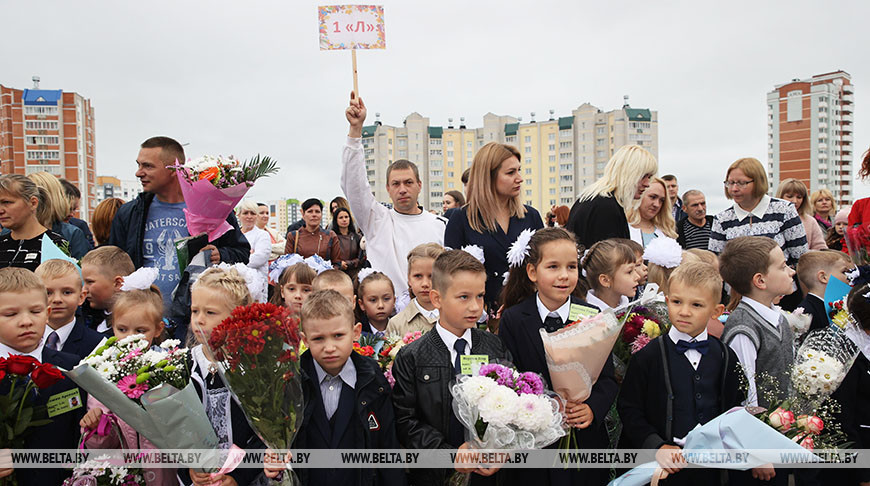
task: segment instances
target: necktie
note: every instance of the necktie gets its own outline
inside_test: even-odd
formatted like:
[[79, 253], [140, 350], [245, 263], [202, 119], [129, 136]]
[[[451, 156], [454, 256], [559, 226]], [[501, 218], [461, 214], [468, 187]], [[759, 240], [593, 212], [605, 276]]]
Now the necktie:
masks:
[[709, 347], [709, 343], [707, 340], [699, 341], [690, 341], [680, 340], [675, 344], [676, 350], [680, 353], [685, 353], [687, 350], [692, 349], [696, 350], [703, 355], [708, 351]]
[[455, 374], [461, 374], [461, 358], [464, 354], [465, 349], [467, 344], [464, 339], [461, 338], [456, 340], [453, 347], [457, 354], [455, 360], [454, 364]]
[[565, 326], [561, 318], [557, 315], [550, 314], [546, 317], [544, 321], [544, 327], [547, 333], [551, 333], [556, 331]]
[[59, 337], [56, 331], [52, 331], [48, 337], [46, 343], [46, 347], [52, 350], [57, 351], [58, 346], [59, 342]]

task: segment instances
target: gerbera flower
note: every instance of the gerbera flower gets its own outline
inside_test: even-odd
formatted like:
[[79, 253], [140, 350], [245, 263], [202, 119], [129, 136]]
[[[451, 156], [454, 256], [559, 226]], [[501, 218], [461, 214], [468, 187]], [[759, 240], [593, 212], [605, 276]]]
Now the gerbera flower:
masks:
[[137, 385], [137, 376], [132, 374], [124, 377], [117, 384], [118, 388], [128, 397], [133, 399], [137, 399], [142, 396], [144, 392], [148, 390], [148, 386], [146, 382]]

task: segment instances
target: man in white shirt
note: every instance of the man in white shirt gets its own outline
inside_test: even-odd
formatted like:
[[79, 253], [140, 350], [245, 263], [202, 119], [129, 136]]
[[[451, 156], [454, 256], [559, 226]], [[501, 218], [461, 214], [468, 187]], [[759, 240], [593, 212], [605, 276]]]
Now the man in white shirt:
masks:
[[345, 113], [350, 126], [348, 137], [342, 156], [343, 163], [341, 185], [354, 216], [367, 240], [367, 257], [374, 268], [386, 274], [392, 281], [397, 293], [407, 288], [407, 256], [411, 249], [422, 243], [434, 242], [442, 245], [446, 220], [423, 210], [417, 202], [422, 185], [416, 165], [406, 160], [397, 160], [387, 169], [387, 190], [393, 205], [392, 210], [385, 207], [375, 199], [369, 186], [361, 137], [367, 110], [362, 100], [351, 93], [350, 104]]

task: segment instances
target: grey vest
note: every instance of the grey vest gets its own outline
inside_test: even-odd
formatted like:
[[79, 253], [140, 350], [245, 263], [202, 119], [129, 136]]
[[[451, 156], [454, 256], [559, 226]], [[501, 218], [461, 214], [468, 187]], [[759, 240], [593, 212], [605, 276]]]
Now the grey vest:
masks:
[[[741, 301], [727, 319], [722, 337], [723, 341], [730, 344], [736, 335], [741, 334], [747, 336], [757, 349], [757, 356], [755, 366], [756, 377], [763, 373], [770, 376], [778, 388], [778, 399], [781, 400], [787, 397], [791, 387], [790, 372], [794, 357], [794, 336], [790, 326], [784, 316], [780, 315], [779, 325], [776, 329], [748, 304]], [[763, 390], [769, 389], [770, 384], [765, 387], [766, 380], [756, 378], [756, 389], [758, 394], [758, 405], [766, 408], [774, 404], [768, 403], [764, 396]]]

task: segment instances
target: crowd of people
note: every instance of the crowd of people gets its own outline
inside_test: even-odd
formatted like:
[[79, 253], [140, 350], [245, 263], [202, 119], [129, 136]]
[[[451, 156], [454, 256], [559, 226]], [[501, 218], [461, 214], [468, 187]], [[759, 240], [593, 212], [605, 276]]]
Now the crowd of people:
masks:
[[[867, 199], [841, 209], [828, 189], [810, 191], [799, 179], [784, 179], [771, 197], [766, 168], [756, 158], [739, 158], [724, 170], [724, 193], [733, 205], [709, 216], [704, 192], [694, 189], [681, 193], [676, 175], [658, 176], [659, 162], [641, 146], [625, 146], [616, 151], [599, 179], [584, 190], [572, 207], [554, 206], [544, 214], [522, 202], [522, 157], [514, 146], [491, 142], [479, 150], [464, 177], [464, 191], [445, 192], [442, 214], [433, 214], [418, 205], [422, 185], [417, 165], [404, 159], [393, 162], [385, 174], [391, 207], [375, 200], [369, 185], [361, 136], [367, 110], [362, 100], [352, 95], [345, 115], [350, 127], [341, 155], [341, 190], [327, 207], [316, 197], [302, 202], [300, 220], [280, 233], [270, 229], [267, 205], [244, 199], [226, 220], [232, 229], [202, 248], [207, 270], [195, 275], [180, 267], [175, 242], [188, 236], [185, 199], [172, 165], [186, 157], [182, 145], [168, 137], [152, 137], [141, 144], [135, 163], [144, 192], [129, 203], [112, 197], [98, 204], [90, 224], [74, 217], [82, 196], [73, 184], [46, 173], [0, 176], [0, 357], [23, 353], [70, 370], [105, 338], [143, 334], [153, 346], [174, 337], [191, 347], [190, 374], [223, 447], [263, 448], [204, 346], [211, 331], [238, 306], [268, 299], [300, 316], [306, 351], [301, 357], [307, 409], [295, 445], [306, 448], [464, 449], [470, 447], [453, 412], [448, 386], [462, 370], [460, 357], [475, 354], [512, 362], [519, 372], [537, 372], [552, 390], [540, 332], [555, 332], [570, 323], [569, 315], [578, 305], [593, 313], [622, 307], [654, 282], [663, 293], [670, 329], [635, 355], [620, 381], [609, 359], [585, 401], [565, 401], [563, 412], [576, 448], [604, 450], [616, 446], [604, 423], [614, 406], [622, 425], [620, 447], [654, 449], [669, 484], [695, 484], [701, 481], [734, 484], [787, 484], [789, 472], [764, 466], [746, 472], [688, 469], [672, 455], [688, 432], [737, 404], [771, 406], [757, 390], [756, 374], [765, 373], [786, 384], [797, 341], [782, 313], [801, 307], [813, 314], [813, 329], [826, 327], [825, 285], [851, 268], [845, 229], [870, 222]], [[61, 414], [27, 438], [27, 448], [72, 449], [112, 411], [89, 396], [87, 406]], [[446, 470], [370, 468], [304, 471], [302, 484], [440, 484], [449, 476]], [[868, 445], [868, 357], [861, 353], [838, 393], [843, 429], [859, 450]], [[455, 467], [471, 474], [473, 483], [607, 484], [609, 469], [498, 471], [498, 467]], [[209, 474], [181, 468], [148, 470], [146, 484], [247, 485], [283, 474], [279, 467]], [[416, 332], [424, 335], [398, 352], [390, 384], [373, 360], [352, 351], [360, 336], [403, 335]], [[89, 434], [83, 445], [90, 448], [155, 447], [123, 421], [117, 434]], [[865, 469], [795, 475], [799, 484], [869, 484]], [[57, 469], [16, 470], [19, 485], [62, 484], [64, 471]], [[154, 269], [154, 285], [139, 289], [125, 288], [125, 279], [141, 268]], [[668, 239], [679, 244], [670, 264], [650, 256], [649, 249]], [[268, 292], [254, 292], [238, 263], [268, 282]], [[850, 293], [850, 308], [863, 309], [869, 289], [865, 285]], [[70, 260], [42, 258], [48, 243], [70, 255]], [[76, 386], [67, 378], [37, 401]], [[870, 321], [856, 311], [856, 322], [867, 332]], [[862, 175], [870, 176], [870, 156], [864, 157]]]

